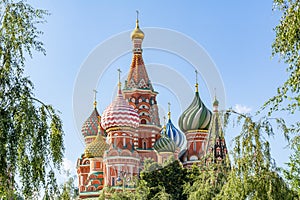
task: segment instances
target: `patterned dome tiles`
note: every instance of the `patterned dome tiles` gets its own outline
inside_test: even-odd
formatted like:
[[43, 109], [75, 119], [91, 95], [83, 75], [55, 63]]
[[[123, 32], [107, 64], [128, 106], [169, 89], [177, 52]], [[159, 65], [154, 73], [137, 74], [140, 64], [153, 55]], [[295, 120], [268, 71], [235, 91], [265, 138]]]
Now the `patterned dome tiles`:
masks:
[[101, 118], [101, 124], [104, 129], [107, 129], [113, 127], [127, 127], [138, 128], [140, 119], [138, 114], [129, 104], [124, 98], [120, 89], [116, 97], [112, 103], [105, 109]]
[[102, 136], [101, 134], [98, 134], [94, 141], [90, 143], [90, 144], [86, 146], [85, 152], [85, 156], [88, 157], [103, 157], [105, 149], [106, 150], [107, 150], [109, 145], [107, 144], [105, 140]]
[[88, 118], [84, 123], [81, 130], [84, 137], [91, 136], [97, 136], [98, 131], [98, 127], [99, 121], [100, 116], [96, 108], [94, 108], [93, 112], [91, 114]]

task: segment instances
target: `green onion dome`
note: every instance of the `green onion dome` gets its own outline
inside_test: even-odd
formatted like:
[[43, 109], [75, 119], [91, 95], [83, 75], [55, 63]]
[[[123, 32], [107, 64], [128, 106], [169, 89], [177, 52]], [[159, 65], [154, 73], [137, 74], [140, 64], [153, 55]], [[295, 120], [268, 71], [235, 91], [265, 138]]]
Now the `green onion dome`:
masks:
[[154, 149], [159, 153], [164, 152], [169, 152], [173, 153], [175, 152], [177, 147], [174, 141], [168, 137], [164, 134], [162, 134], [162, 137], [156, 141], [154, 145]]
[[204, 104], [201, 100], [199, 94], [200, 93], [196, 90], [194, 99], [193, 100], [190, 106], [183, 112], [178, 121], [179, 127], [183, 132], [186, 132], [190, 130], [208, 130], [211, 119], [212, 114], [210, 110], [206, 108]]

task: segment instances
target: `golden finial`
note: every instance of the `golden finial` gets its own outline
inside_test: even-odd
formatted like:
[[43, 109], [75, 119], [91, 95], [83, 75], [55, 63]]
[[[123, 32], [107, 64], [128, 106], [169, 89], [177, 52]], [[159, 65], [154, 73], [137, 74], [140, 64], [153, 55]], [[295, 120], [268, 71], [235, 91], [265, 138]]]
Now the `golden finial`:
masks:
[[137, 27], [138, 25], [138, 20], [139, 12], [140, 11], [136, 10], [137, 18], [136, 16]]
[[121, 72], [120, 68], [117, 69], [118, 73], [118, 85], [120, 91], [121, 89], [121, 84], [120, 75], [122, 71]]
[[218, 107], [219, 105], [219, 101], [217, 100], [216, 93], [216, 88], [214, 88], [214, 93], [215, 91], [213, 105], [214, 107]]
[[172, 119], [171, 118], [170, 105], [171, 105], [169, 101], [168, 103], [168, 119]]
[[94, 108], [96, 108], [97, 104], [96, 98], [97, 90], [94, 89], [93, 91], [94, 93]]
[[195, 83], [196, 92], [198, 92], [198, 72], [199, 71], [195, 70], [196, 78], [196, 85]]
[[139, 25], [139, 17], [138, 19], [139, 15], [139, 11], [137, 9], [136, 12], [137, 13], [136, 20], [136, 26], [132, 33], [131, 32], [131, 37], [132, 41], [134, 39], [142, 39], [142, 40], [144, 39], [144, 35], [143, 31], [140, 30]]
[[102, 132], [101, 131], [101, 116], [98, 116], [98, 133]]
[[166, 117], [164, 116], [163, 115], [164, 123], [163, 129], [166, 130]]

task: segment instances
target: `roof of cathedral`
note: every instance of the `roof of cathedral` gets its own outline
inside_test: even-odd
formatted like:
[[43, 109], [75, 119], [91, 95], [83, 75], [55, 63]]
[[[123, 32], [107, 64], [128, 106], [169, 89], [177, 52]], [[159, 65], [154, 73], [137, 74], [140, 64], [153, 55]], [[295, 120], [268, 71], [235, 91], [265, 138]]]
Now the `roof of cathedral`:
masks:
[[191, 104], [190, 105], [181, 115], [178, 122], [180, 129], [184, 132], [186, 132], [190, 130], [208, 130], [211, 118], [212, 113], [211, 112], [204, 104], [201, 99], [199, 95], [198, 88], [198, 84], [196, 84], [196, 90], [194, 98]]
[[169, 152], [173, 153], [175, 152], [177, 147], [174, 141], [167, 136], [166, 137], [166, 132], [165, 128], [164, 128], [161, 134], [161, 138], [156, 141], [154, 145], [154, 149], [159, 153], [164, 152]]
[[215, 96], [215, 98], [213, 104], [213, 106], [219, 106], [219, 102]]
[[134, 30], [133, 30], [131, 34], [131, 38], [132, 40], [135, 39], [144, 39], [144, 35], [143, 31], [139, 28], [139, 21], [137, 18], [136, 22], [136, 26]]
[[[124, 89], [126, 90], [131, 89], [138, 89], [149, 90], [153, 91], [153, 88], [150, 80], [148, 76], [142, 55], [142, 50], [141, 43], [139, 43], [136, 47], [135, 43], [137, 41], [133, 41], [134, 43], [134, 50], [136, 48], [140, 49], [137, 51], [133, 51], [133, 56], [129, 73], [126, 82]], [[138, 38], [143, 39], [144, 37], [144, 33], [139, 29], [138, 20], [137, 21], [136, 27], [133, 31], [131, 35], [131, 38]]]
[[[91, 143], [86, 146], [85, 151], [85, 156], [88, 157], [103, 157], [104, 153], [105, 150], [108, 149], [108, 145], [105, 140], [102, 136], [99, 129], [99, 132], [96, 138]], [[100, 126], [99, 128], [101, 129]]]
[[91, 114], [84, 123], [81, 131], [84, 137], [91, 136], [96, 136], [98, 132], [98, 124], [100, 116], [98, 112], [96, 106]]
[[120, 86], [118, 92], [118, 93], [113, 102], [105, 109], [101, 118], [101, 124], [104, 129], [107, 129], [113, 127], [129, 127], [136, 128], [140, 125], [139, 124], [140, 119], [138, 114], [129, 104], [124, 98], [121, 91]]
[[186, 147], [186, 138], [184, 134], [179, 130], [175, 127], [171, 120], [170, 103], [167, 104], [169, 104], [168, 121], [166, 125], [166, 129], [165, 134], [172, 140], [173, 140], [176, 145], [181, 151], [185, 149]]

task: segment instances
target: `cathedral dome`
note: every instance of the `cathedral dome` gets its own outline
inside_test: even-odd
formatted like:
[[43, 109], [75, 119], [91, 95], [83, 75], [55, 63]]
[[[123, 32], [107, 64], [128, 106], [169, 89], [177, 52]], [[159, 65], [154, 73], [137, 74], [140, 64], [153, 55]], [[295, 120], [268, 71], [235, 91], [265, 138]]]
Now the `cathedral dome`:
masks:
[[96, 108], [96, 106], [91, 114], [84, 123], [81, 131], [84, 137], [88, 137], [95, 136], [96, 138], [98, 131], [98, 127], [100, 116]]
[[140, 119], [138, 114], [128, 103], [124, 98], [120, 89], [119, 89], [118, 93], [116, 97], [112, 103], [105, 109], [101, 118], [101, 124], [102, 126], [105, 130], [112, 127], [127, 127], [138, 128]]
[[186, 132], [190, 130], [208, 130], [211, 119], [212, 114], [210, 110], [206, 108], [206, 107], [202, 101], [201, 100], [198, 91], [196, 91], [195, 96], [191, 104], [181, 115], [178, 122], [180, 129], [184, 132]]
[[186, 138], [184, 134], [179, 130], [175, 127], [171, 121], [171, 119], [169, 119], [167, 124], [166, 125], [166, 134], [169, 138], [173, 140], [177, 147], [181, 150], [183, 150], [185, 148], [186, 142]]
[[137, 19], [136, 24], [136, 26], [134, 30], [133, 30], [131, 34], [131, 38], [132, 40], [135, 39], [142, 39], [142, 40], [144, 39], [144, 35], [143, 31], [139, 28], [139, 22]]
[[108, 149], [108, 145], [100, 133], [99, 133], [93, 142], [92, 142], [86, 146], [85, 151], [85, 156], [88, 157], [103, 157], [104, 153], [105, 150]]
[[168, 137], [163, 134], [162, 133], [162, 137], [158, 140], [156, 141], [154, 145], [154, 149], [159, 153], [164, 152], [169, 152], [173, 153], [175, 152], [177, 147], [175, 143]]

